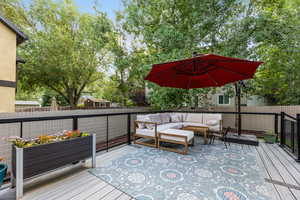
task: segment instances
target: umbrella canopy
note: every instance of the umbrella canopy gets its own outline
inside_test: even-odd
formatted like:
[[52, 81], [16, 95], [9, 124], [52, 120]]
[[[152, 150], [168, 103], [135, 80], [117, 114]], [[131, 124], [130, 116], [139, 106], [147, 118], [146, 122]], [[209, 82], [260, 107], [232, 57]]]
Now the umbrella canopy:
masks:
[[151, 71], [145, 79], [164, 87], [170, 87], [187, 89], [198, 88], [213, 87], [217, 87], [225, 85], [225, 84], [247, 79], [253, 78], [255, 72], [258, 67], [262, 62], [251, 61], [240, 59], [227, 57], [211, 54], [205, 54], [192, 58], [159, 64], [154, 64]]

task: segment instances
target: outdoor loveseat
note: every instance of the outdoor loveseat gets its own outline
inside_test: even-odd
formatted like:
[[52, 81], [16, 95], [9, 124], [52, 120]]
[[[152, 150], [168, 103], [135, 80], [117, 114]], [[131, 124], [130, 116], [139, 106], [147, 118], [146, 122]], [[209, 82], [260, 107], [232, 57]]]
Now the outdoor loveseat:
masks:
[[[182, 144], [186, 146], [185, 150], [187, 150], [187, 145], [193, 142], [194, 133], [192, 131], [188, 131], [184, 128], [191, 127], [198, 127], [203, 128], [209, 132], [222, 132], [222, 114], [200, 113], [159, 113], [157, 114], [137, 115], [137, 120], [135, 121], [134, 142], [136, 144], [140, 144], [157, 148], [160, 148], [160, 141], [164, 141], [164, 139], [172, 143]], [[139, 140], [137, 140], [141, 138], [152, 139], [155, 143], [150, 143]], [[181, 153], [187, 153], [185, 151]]]

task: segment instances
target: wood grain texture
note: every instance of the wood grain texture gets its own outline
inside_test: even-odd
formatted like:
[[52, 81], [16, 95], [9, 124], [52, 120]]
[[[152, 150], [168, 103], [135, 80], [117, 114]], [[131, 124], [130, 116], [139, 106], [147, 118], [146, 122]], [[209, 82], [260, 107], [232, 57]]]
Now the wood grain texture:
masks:
[[[101, 200], [131, 200], [133, 198], [98, 178], [90, 174], [87, 170], [87, 168], [81, 166], [80, 170], [71, 171], [75, 166], [71, 166], [54, 172], [49, 176], [53, 177], [58, 173], [62, 172], [59, 177], [54, 179], [48, 178], [45, 184], [40, 184], [39, 179], [43, 177], [34, 178], [35, 182], [30, 188], [25, 187], [25, 197], [21, 200]], [[299, 190], [295, 188], [291, 187], [291, 185], [295, 185], [299, 186], [300, 170], [300, 164], [298, 163], [290, 157], [277, 145], [261, 143], [260, 146], [256, 147], [244, 145], [231, 144], [229, 148], [235, 149], [244, 152], [251, 152], [254, 150], [256, 153], [257, 161], [263, 173], [260, 175], [272, 181], [265, 181], [273, 200], [295, 200], [299, 199]], [[137, 149], [133, 146], [126, 146], [107, 152], [98, 152], [97, 161], [100, 167], [103, 163], [103, 160], [110, 161]], [[90, 166], [91, 162], [89, 159], [85, 165]]]

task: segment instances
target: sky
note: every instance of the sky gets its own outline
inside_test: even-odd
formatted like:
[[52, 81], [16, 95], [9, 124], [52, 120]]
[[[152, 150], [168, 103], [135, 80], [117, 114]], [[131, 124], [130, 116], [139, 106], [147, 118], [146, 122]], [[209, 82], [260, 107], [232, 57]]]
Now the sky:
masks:
[[[111, 20], [115, 20], [115, 11], [122, 10], [122, 0], [98, 0], [100, 10], [106, 13]], [[81, 12], [93, 13], [93, 10], [94, 0], [74, 0], [76, 4]]]
[[[115, 11], [122, 10], [123, 8], [122, 4], [122, 0], [98, 0], [98, 8], [102, 11], [106, 13], [110, 19], [114, 21], [115, 19]], [[80, 11], [86, 13], [91, 13], [95, 12], [93, 10], [94, 0], [73, 0], [77, 6]], [[32, 0], [23, 0], [23, 2], [27, 3], [31, 1]]]

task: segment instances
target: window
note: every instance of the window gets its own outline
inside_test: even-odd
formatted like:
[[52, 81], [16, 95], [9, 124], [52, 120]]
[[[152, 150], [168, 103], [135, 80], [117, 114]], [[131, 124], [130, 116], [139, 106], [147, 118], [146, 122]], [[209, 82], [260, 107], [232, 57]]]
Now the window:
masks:
[[227, 95], [219, 95], [218, 98], [218, 104], [221, 105], [228, 105], [230, 101], [229, 98], [229, 96]]

